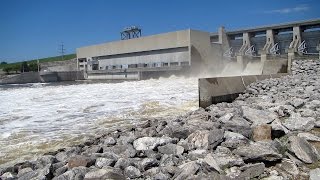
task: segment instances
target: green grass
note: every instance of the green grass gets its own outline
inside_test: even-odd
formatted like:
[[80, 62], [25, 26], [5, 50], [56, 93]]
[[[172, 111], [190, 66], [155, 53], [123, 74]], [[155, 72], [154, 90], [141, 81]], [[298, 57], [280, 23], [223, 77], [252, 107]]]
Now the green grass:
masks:
[[[53, 57], [43, 58], [39, 59], [39, 62], [47, 62], [62, 61], [62, 60], [61, 56], [57, 56]], [[0, 64], [0, 69], [3, 69], [5, 67], [14, 67], [18, 65], [19, 66], [20, 66], [22, 62], [14, 62], [16, 63]], [[69, 60], [75, 58], [76, 58], [76, 54], [66, 54], [68, 55], [64, 55], [64, 60]], [[34, 60], [29, 60], [25, 61], [29, 64], [32, 63], [37, 63], [37, 59], [32, 59]]]

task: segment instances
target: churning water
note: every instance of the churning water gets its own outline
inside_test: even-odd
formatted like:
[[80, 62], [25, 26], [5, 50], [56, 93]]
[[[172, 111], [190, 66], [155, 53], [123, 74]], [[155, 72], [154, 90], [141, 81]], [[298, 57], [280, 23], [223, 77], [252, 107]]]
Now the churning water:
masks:
[[42, 153], [82, 142], [85, 138], [103, 133], [106, 129], [123, 127], [129, 124], [137, 123], [144, 118], [171, 117], [181, 115], [189, 111], [197, 108], [197, 100], [198, 96], [197, 83], [197, 79], [193, 78], [184, 78], [173, 77], [160, 79], [131, 82], [113, 83], [71, 84], [31, 84], [20, 86], [0, 86], [0, 165], [5, 163], [19, 161], [33, 158]]

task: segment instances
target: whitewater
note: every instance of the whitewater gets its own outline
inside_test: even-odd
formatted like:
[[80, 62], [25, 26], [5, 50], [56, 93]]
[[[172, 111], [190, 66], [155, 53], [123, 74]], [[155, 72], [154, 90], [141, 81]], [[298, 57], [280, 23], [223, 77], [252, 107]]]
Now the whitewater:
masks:
[[11, 163], [19, 161], [32, 159], [43, 153], [83, 142], [87, 138], [101, 135], [108, 130], [113, 128], [120, 129], [129, 125], [136, 124], [149, 118], [171, 118], [182, 115], [197, 108], [198, 89], [196, 78], [171, 77], [165, 78], [138, 81], [115, 83], [83, 83], [61, 84], [57, 83], [53, 84], [32, 84], [12, 86], [0, 86], [0, 165]]

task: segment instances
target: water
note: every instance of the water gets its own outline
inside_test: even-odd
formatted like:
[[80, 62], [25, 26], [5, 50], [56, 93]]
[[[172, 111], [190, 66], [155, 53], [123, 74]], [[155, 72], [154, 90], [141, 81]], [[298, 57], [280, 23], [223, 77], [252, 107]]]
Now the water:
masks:
[[72, 84], [32, 84], [22, 85], [0, 86], [0, 164], [11, 163], [34, 158], [43, 153], [82, 142], [88, 137], [103, 133], [108, 129], [116, 127], [120, 128], [130, 124], [138, 123], [144, 118], [173, 117], [181, 115], [189, 111], [197, 108], [198, 89], [197, 84], [197, 79], [193, 78], [184, 78], [173, 77], [154, 80], [149, 80], [132, 82], [112, 83]]

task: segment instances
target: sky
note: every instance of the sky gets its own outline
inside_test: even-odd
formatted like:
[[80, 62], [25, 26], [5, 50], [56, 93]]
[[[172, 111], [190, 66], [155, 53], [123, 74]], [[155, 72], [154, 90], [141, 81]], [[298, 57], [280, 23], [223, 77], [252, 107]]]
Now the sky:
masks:
[[194, 29], [212, 32], [216, 32], [220, 26], [224, 26], [228, 32], [228, 30], [280, 23], [320, 18], [320, 0], [225, 0], [221, 1], [215, 0], [0, 0], [0, 61], [13, 62], [60, 55], [59, 50], [61, 44], [64, 44], [66, 54], [75, 53], [76, 48], [84, 46], [113, 41], [120, 40], [120, 32], [124, 27], [135, 25], [141, 27], [143, 36], [185, 29]]

